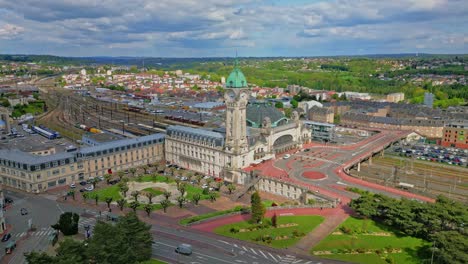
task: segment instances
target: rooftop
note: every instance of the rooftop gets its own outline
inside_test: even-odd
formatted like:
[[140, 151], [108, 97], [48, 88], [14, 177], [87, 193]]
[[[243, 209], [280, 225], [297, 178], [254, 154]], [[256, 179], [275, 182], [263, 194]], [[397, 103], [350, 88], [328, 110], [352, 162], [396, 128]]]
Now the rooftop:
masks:
[[244, 75], [238, 66], [238, 62], [236, 58], [234, 69], [230, 74], [226, 81], [226, 88], [247, 88], [247, 81]]
[[252, 127], [258, 128], [262, 127], [263, 122], [265, 117], [269, 117], [271, 122], [271, 126], [274, 127], [281, 125], [283, 123], [287, 123], [287, 118], [276, 108], [270, 103], [263, 101], [251, 101], [247, 106], [246, 113], [246, 117], [248, 125]]

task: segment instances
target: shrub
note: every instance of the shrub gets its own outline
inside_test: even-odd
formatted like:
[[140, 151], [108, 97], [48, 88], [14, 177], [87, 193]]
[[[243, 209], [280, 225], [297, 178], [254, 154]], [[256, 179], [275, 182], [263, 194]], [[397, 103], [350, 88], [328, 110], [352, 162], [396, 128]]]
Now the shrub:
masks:
[[231, 227], [230, 230], [231, 233], [238, 233], [239, 232], [239, 228], [235, 227]]
[[308, 204], [311, 205], [315, 204], [316, 202], [316, 200], [314, 199], [308, 199]]
[[357, 252], [362, 254], [363, 253], [367, 252], [365, 251], [367, 250], [363, 248], [359, 248], [355, 250], [357, 251]]
[[341, 228], [340, 226], [340, 231], [345, 234], [352, 234], [352, 229], [346, 226], [342, 226]]
[[379, 255], [383, 253], [384, 252], [380, 249], [376, 249], [375, 252], [378, 256]]

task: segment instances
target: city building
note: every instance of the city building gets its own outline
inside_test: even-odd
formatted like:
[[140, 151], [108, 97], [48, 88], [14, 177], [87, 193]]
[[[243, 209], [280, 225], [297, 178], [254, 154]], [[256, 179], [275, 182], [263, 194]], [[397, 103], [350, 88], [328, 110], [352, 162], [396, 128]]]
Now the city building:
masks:
[[312, 121], [326, 123], [333, 123], [334, 121], [334, 113], [332, 108], [314, 106], [308, 110], [308, 119]]
[[160, 134], [154, 134], [138, 138], [118, 140], [90, 147], [86, 147], [72, 151], [59, 152], [51, 155], [39, 156], [16, 149], [0, 149], [0, 181], [4, 185], [30, 192], [41, 192], [48, 189], [99, 176], [121, 170], [145, 164], [154, 163], [164, 159], [164, 135]]
[[468, 120], [453, 122], [449, 123], [444, 127], [443, 132], [443, 137], [441, 143], [442, 146], [449, 147], [454, 147], [459, 148], [468, 149]]
[[405, 97], [404, 93], [400, 93], [402, 92], [398, 93], [392, 93], [387, 95], [386, 100], [388, 102], [397, 103], [401, 101], [404, 101]]
[[424, 105], [427, 107], [432, 108], [434, 103], [434, 94], [430, 93], [426, 93], [428, 92], [424, 93]]
[[119, 135], [108, 133], [104, 132], [106, 133], [87, 133], [83, 134], [82, 139], [82, 143], [87, 145], [90, 146], [95, 146], [118, 140], [123, 139], [123, 137]]
[[305, 126], [311, 129], [312, 131], [312, 140], [316, 141], [325, 142], [332, 142], [334, 139], [335, 125], [333, 124], [317, 122], [309, 121], [304, 121]]
[[166, 160], [171, 163], [212, 176], [221, 177], [228, 181], [244, 184], [245, 176], [242, 169], [257, 161], [273, 158], [275, 154], [299, 147], [305, 142], [309, 142], [311, 132], [299, 119], [298, 113], [294, 111], [292, 119], [286, 118], [271, 102], [251, 100], [250, 90], [245, 77], [239, 68], [236, 60], [236, 65], [226, 81], [225, 102], [226, 107], [225, 116], [225, 127], [212, 130], [191, 128], [182, 126], [168, 126], [165, 145]]

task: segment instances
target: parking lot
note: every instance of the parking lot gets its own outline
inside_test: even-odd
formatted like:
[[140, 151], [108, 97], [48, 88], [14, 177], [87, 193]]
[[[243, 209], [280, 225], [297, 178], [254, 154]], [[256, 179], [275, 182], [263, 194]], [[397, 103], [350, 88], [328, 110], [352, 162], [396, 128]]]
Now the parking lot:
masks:
[[438, 146], [431, 145], [419, 143], [420, 144], [404, 144], [401, 146], [394, 147], [392, 151], [402, 156], [414, 158], [422, 160], [427, 160], [432, 162], [436, 162], [443, 163], [451, 165], [456, 165], [466, 167], [468, 164], [468, 150], [464, 150], [455, 148], [445, 148]]

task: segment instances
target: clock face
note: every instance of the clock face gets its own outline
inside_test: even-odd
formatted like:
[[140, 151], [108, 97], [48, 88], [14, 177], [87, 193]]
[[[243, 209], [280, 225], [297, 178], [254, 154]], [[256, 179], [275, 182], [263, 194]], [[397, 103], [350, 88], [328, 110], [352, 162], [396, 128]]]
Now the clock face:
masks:
[[229, 91], [228, 94], [228, 95], [230, 99], [234, 99], [236, 96], [234, 92], [233, 91]]
[[241, 96], [242, 99], [248, 99], [248, 95], [246, 93], [242, 93]]

